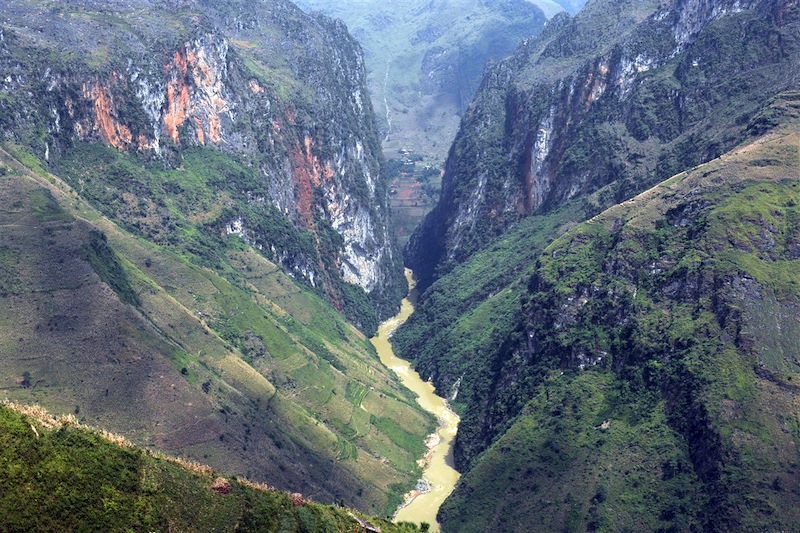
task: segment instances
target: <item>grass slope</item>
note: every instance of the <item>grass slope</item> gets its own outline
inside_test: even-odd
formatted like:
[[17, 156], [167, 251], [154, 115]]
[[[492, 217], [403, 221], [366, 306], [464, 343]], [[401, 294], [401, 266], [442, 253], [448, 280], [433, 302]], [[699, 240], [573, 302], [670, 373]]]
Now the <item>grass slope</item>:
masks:
[[[202, 247], [205, 237], [189, 234], [177, 243], [162, 242], [156, 233], [145, 238], [134, 235], [99, 212], [64, 181], [41, 170], [34, 159], [19, 148], [11, 147], [17, 158], [4, 151], [0, 191], [4, 207], [0, 214], [0, 350], [4, 392], [11, 399], [42, 404], [58, 413], [74, 413], [91, 423], [129, 435], [138, 444], [167, 450], [291, 490], [298, 490], [320, 501], [340, 501], [378, 513], [391, 513], [404, 491], [418, 479], [418, 449], [434, 424], [390, 372], [381, 365], [368, 340], [317, 295], [296, 283], [277, 267], [233, 236]], [[126, 225], [136, 220], [110, 208], [107, 213]], [[173, 216], [179, 228], [188, 228], [182, 211]], [[399, 424], [407, 428], [402, 440], [390, 429]], [[186, 180], [197, 176], [187, 164]], [[91, 182], [86, 179], [84, 193], [92, 194]], [[347, 393], [354, 389], [364, 390], [356, 398]]]
[[266, 486], [254, 484], [243, 479], [219, 477], [211, 468], [138, 449], [120, 437], [80, 426], [73, 417], [55, 418], [39, 408], [5, 404], [0, 406], [0, 525], [6, 531], [188, 531], [334, 532], [365, 531], [363, 524], [367, 523], [388, 533], [417, 531], [416, 526], [395, 524], [365, 517], [342, 508], [320, 505]]
[[472, 409], [465, 418], [468, 427], [493, 435], [486, 428], [500, 428], [492, 445], [475, 459], [439, 515], [446, 531], [530, 531], [532, 523], [540, 531], [760, 531], [793, 529], [800, 519], [800, 431], [800, 362], [797, 358], [800, 285], [796, 267], [800, 254], [797, 218], [800, 201], [800, 94], [782, 94], [750, 125], [751, 139], [733, 151], [679, 175], [567, 232], [542, 251], [528, 285], [517, 326], [496, 351], [487, 353], [486, 388], [493, 391], [486, 409]]

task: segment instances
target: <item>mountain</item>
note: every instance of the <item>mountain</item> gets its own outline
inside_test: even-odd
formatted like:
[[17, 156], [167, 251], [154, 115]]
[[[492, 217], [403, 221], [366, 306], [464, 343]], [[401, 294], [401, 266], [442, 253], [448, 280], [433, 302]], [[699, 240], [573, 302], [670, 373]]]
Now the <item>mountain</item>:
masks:
[[[737, 195], [754, 181], [788, 180], [785, 218], [792, 218], [791, 181], [798, 178], [794, 145], [796, 90], [800, 83], [797, 40], [800, 11], [795, 1], [734, 2], [685, 0], [670, 3], [592, 1], [575, 17], [555, 16], [539, 37], [525, 42], [513, 56], [489, 70], [464, 118], [447, 161], [440, 201], [409, 242], [407, 257], [423, 288], [414, 316], [394, 335], [395, 349], [446, 394], [462, 417], [455, 448], [455, 462], [465, 476], [439, 514], [445, 531], [529, 530], [531, 523], [549, 529], [637, 530], [706, 528], [752, 530], [791, 529], [796, 493], [781, 488], [796, 482], [797, 449], [791, 438], [797, 410], [791, 347], [797, 343], [791, 310], [797, 299], [781, 271], [793, 262], [791, 236], [769, 236], [784, 247], [756, 261], [735, 256], [739, 243], [712, 241], [703, 224], [710, 211], [750, 200]], [[779, 154], [727, 167], [718, 191], [689, 179], [681, 190], [691, 198], [696, 186], [698, 202], [689, 209], [680, 234], [666, 236], [678, 213], [658, 216], [644, 236], [626, 233], [625, 218], [604, 237], [596, 222], [579, 224], [657, 185], [699, 165], [736, 159], [765, 142]], [[753, 307], [763, 294], [782, 332], [758, 322], [765, 309], [741, 319], [742, 305]], [[757, 280], [746, 298], [729, 286], [737, 277]], [[749, 332], [773, 331], [760, 341], [731, 331], [732, 323]], [[644, 212], [654, 208], [637, 199], [633, 205]], [[630, 283], [657, 276], [647, 287]], [[679, 277], [700, 270], [702, 280]], [[742, 232], [759, 233], [757, 220]], [[768, 337], [770, 349], [754, 348]], [[777, 460], [753, 461], [771, 453]], [[767, 405], [785, 405], [770, 414]], [[651, 263], [632, 263], [646, 256]]]
[[323, 506], [307, 500], [302, 495], [282, 493], [269, 486], [235, 478], [229, 479], [219, 476], [209, 467], [138, 449], [121, 437], [79, 425], [73, 417], [55, 418], [40, 408], [6, 404], [0, 407], [0, 438], [3, 462], [8, 471], [0, 480], [0, 510], [5, 528], [14, 531], [261, 531], [295, 531], [299, 532], [364, 531], [369, 527], [389, 533], [415, 532], [417, 527], [407, 524], [397, 525], [363, 516], [339, 507]]
[[382, 366], [366, 336], [395, 307], [405, 286], [398, 255], [388, 234], [387, 190], [360, 49], [341, 23], [307, 15], [288, 2], [82, 1], [65, 3], [4, 1], [0, 43], [0, 199], [0, 373], [4, 394], [15, 401], [40, 404], [57, 413], [73, 413], [85, 422], [129, 436], [137, 445], [163, 450], [326, 502], [340, 502], [381, 515], [390, 514], [419, 477], [418, 461], [434, 423], [389, 370]]
[[478, 87], [486, 65], [510, 55], [523, 40], [539, 33], [548, 17], [562, 10], [555, 2], [538, 3], [525, 0], [404, 0], [393, 2], [374, 0], [341, 1], [319, 0], [300, 0], [299, 5], [311, 11], [319, 11], [344, 21], [365, 49], [370, 91], [385, 133], [383, 146], [386, 159], [397, 161], [398, 171], [392, 174], [393, 203], [396, 233], [401, 240], [406, 240], [421, 219], [433, 205], [440, 180], [439, 170], [458, 128], [459, 119]]
[[[312, 286], [369, 331], [376, 322], [364, 305], [363, 291], [386, 317], [404, 289], [400, 262], [389, 237], [386, 186], [381, 177], [380, 145], [366, 88], [362, 53], [341, 23], [309, 17], [288, 2], [97, 2], [89, 1], [59, 5], [40, 2], [3, 1], [5, 19], [2, 42], [3, 136], [25, 144], [83, 190], [122, 222], [158, 239], [175, 227], [185, 234], [200, 225], [212, 233], [237, 233], [263, 251], [266, 256]], [[168, 191], [142, 177], [115, 174], [117, 184], [90, 174], [133, 160], [180, 169], [186, 153], [221, 153], [217, 165], [231, 160], [245, 168], [238, 183], [228, 175], [224, 183], [174, 183]], [[138, 181], [138, 193], [151, 199], [152, 206], [127, 206], [118, 182]], [[77, 158], [95, 163], [79, 177], [68, 165]], [[96, 140], [122, 154], [112, 161], [92, 145]], [[184, 234], [185, 241], [199, 238]]]
[[458, 125], [458, 116], [465, 108], [479, 84], [484, 68], [488, 61], [500, 59], [512, 52], [523, 39], [538, 33], [547, 19], [537, 4], [523, 0], [505, 0], [486, 2], [474, 0], [404, 0], [390, 4], [373, 0], [363, 0], [352, 2], [333, 2], [326, 0], [302, 0], [299, 4], [308, 10], [319, 11], [343, 20], [365, 49], [370, 75], [370, 88], [387, 132], [385, 147], [388, 154], [405, 147], [426, 156], [441, 160]]
[[409, 244], [409, 261], [425, 286], [519, 221], [533, 214], [550, 212], [570, 201], [606, 187], [607, 207], [690, 166], [720, 155], [738, 142], [749, 117], [763, 105], [765, 98], [797, 84], [797, 61], [793, 53], [795, 10], [793, 2], [672, 2], [660, 8], [658, 3], [636, 1], [614, 2], [592, 1], [576, 18], [554, 17], [538, 39], [529, 40], [511, 57], [490, 71], [466, 114], [446, 164], [441, 199]]
[[499, 437], [477, 458], [439, 514], [446, 531], [529, 531], [529, 523], [541, 524], [541, 530], [650, 531], [790, 531], [800, 521], [800, 386], [800, 361], [796, 355], [800, 340], [800, 282], [796, 267], [800, 254], [800, 92], [784, 94], [751, 125], [752, 136], [742, 145], [712, 161], [684, 172], [570, 230], [543, 250], [531, 275], [514, 331], [486, 363], [490, 407], [480, 415], [484, 435], [498, 429]]

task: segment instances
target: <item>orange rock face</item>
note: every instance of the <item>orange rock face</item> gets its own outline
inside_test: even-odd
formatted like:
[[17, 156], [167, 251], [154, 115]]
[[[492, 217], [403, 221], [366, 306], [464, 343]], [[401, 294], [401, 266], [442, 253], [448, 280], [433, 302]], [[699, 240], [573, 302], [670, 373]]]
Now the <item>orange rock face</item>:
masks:
[[[312, 232], [317, 250], [321, 257], [322, 247], [314, 222], [314, 200], [315, 192], [322, 184], [322, 179], [328, 181], [336, 175], [334, 169], [328, 164], [321, 164], [318, 157], [314, 155], [312, 150], [314, 142], [311, 137], [306, 136], [302, 145], [298, 143], [295, 149], [290, 152], [290, 159], [292, 170], [292, 176], [297, 196], [296, 209], [305, 228]], [[327, 273], [327, 267], [320, 258], [319, 267], [321, 272], [326, 273], [322, 277], [321, 282], [334, 308], [341, 310], [342, 306], [339, 295], [330, 283]], [[338, 268], [338, 257], [336, 260]]]
[[250, 80], [249, 84], [248, 85], [250, 90], [252, 94], [260, 94], [264, 92], [266, 90], [255, 80]]
[[170, 138], [177, 144], [180, 139], [179, 129], [185, 122], [189, 113], [189, 95], [188, 86], [176, 81], [169, 84], [167, 88], [167, 111], [164, 117], [164, 125]]
[[[168, 135], [177, 145], [180, 141], [180, 127], [190, 119], [195, 126], [197, 138], [200, 144], [205, 144], [207, 140], [216, 145], [222, 142], [223, 137], [220, 114], [228, 110], [228, 104], [222, 96], [222, 83], [218, 72], [206, 59], [204, 54], [188, 49], [174, 53], [173, 61], [164, 66], [170, 79], [167, 86], [167, 110], [164, 117], [164, 126]], [[192, 99], [192, 90], [201, 92], [199, 97]]]
[[[166, 91], [166, 108], [163, 112], [163, 127], [166, 133], [175, 144], [180, 144], [180, 128], [188, 122], [194, 126], [197, 141], [201, 146], [209, 142], [216, 145], [223, 142], [222, 120], [220, 114], [228, 110], [228, 104], [222, 96], [223, 86], [220, 75], [203, 53], [196, 53], [189, 49], [175, 52], [171, 61], [164, 66], [167, 78]], [[83, 97], [93, 103], [93, 117], [75, 124], [75, 131], [83, 140], [94, 131], [106, 144], [123, 151], [133, 146], [140, 151], [151, 149], [156, 143], [140, 132], [135, 138], [129, 127], [120, 121], [114, 105], [114, 86], [124, 82], [122, 75], [114, 71], [106, 83], [84, 84]], [[75, 105], [69, 98], [64, 104], [70, 116], [75, 117]]]
[[194, 117], [194, 121], [196, 128], [196, 132], [199, 145], [205, 145], [205, 137], [204, 132], [202, 127], [202, 123], [198, 117]]
[[180, 139], [179, 129], [186, 121], [190, 111], [190, 104], [189, 89], [186, 83], [186, 76], [188, 68], [188, 59], [186, 55], [176, 51], [173, 59], [173, 63], [166, 66], [174, 73], [167, 86], [167, 109], [163, 119], [165, 128], [170, 138], [177, 144]]
[[222, 140], [222, 131], [220, 118], [218, 114], [214, 113], [209, 116], [209, 130], [208, 134], [211, 142], [215, 144], [219, 144]]
[[91, 99], [94, 103], [94, 129], [106, 143], [120, 150], [124, 150], [133, 142], [133, 136], [129, 128], [114, 119], [112, 101], [107, 87], [100, 85], [95, 85], [90, 89], [84, 86], [84, 96]]
[[322, 180], [329, 181], [335, 176], [335, 170], [328, 164], [321, 164], [318, 157], [314, 155], [312, 150], [314, 142], [311, 137], [306, 136], [302, 147], [298, 146], [291, 152], [292, 174], [294, 183], [298, 194], [297, 211], [305, 222], [306, 227], [310, 229], [313, 227], [313, 203], [314, 191], [321, 186]]
[[304, 147], [299, 146], [291, 152], [292, 175], [298, 197], [296, 208], [308, 229], [313, 229], [313, 206], [314, 192], [320, 185], [320, 165], [318, 159], [312, 153], [313, 138], [305, 137]]

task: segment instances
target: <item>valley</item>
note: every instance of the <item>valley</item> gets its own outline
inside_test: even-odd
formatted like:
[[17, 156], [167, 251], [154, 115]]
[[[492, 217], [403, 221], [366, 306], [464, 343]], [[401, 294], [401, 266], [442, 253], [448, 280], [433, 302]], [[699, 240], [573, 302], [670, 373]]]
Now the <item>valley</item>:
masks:
[[439, 531], [437, 516], [440, 507], [452, 492], [460, 476], [452, 463], [452, 445], [457, 431], [459, 418], [448, 406], [447, 400], [437, 394], [432, 384], [423, 380], [408, 361], [399, 358], [394, 354], [391, 339], [395, 331], [404, 324], [413, 313], [416, 296], [413, 275], [410, 270], [405, 270], [410, 293], [402, 302], [399, 314], [383, 323], [378, 329], [378, 333], [372, 340], [383, 365], [396, 374], [403, 385], [417, 396], [417, 401], [424, 410], [436, 417], [438, 424], [436, 431], [429, 436], [427, 441], [428, 451], [419, 461], [423, 467], [421, 479], [417, 487], [405, 496], [405, 500], [394, 515], [394, 520], [398, 522], [427, 523], [432, 526], [432, 531]]
[[239, 531], [315, 533], [763, 532], [795, 530], [800, 522], [800, 8], [798, 0], [504, 0], [258, 0], [0, 0], [0, 439], [0, 531]]
[[383, 153], [390, 165], [406, 163], [402, 172], [392, 173], [390, 182], [393, 192], [390, 198], [395, 224], [395, 234], [403, 246], [414, 228], [435, 203], [440, 185], [440, 173], [461, 118], [478, 88], [486, 66], [510, 54], [523, 40], [534, 37], [540, 32], [548, 19], [561, 12], [575, 13], [583, 4], [583, 0], [574, 2], [545, 0], [504, 0], [497, 2], [470, 0], [402, 0], [389, 3], [377, 0], [351, 0], [340, 2], [328, 0], [300, 0], [298, 5], [310, 12], [318, 11], [343, 20], [365, 51], [369, 87], [383, 137]]

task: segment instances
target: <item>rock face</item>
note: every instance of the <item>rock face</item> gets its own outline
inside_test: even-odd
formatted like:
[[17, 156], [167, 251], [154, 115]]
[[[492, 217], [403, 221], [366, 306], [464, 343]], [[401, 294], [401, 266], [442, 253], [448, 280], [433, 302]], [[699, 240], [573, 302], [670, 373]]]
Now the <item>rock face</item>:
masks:
[[[340, 309], [347, 309], [351, 284], [366, 292], [383, 315], [388, 313], [401, 286], [400, 261], [389, 238], [386, 190], [381, 173], [381, 157], [370, 100], [367, 94], [362, 53], [343, 25], [320, 17], [311, 18], [284, 0], [267, 2], [85, 2], [54, 6], [36, 2], [3, 1], [7, 21], [0, 32], [0, 77], [4, 98], [0, 106], [2, 136], [30, 146], [38, 154], [54, 164], [78, 142], [102, 143], [144, 160], [155, 160], [177, 169], [185, 150], [209, 146], [258, 171], [263, 181], [259, 190], [239, 191], [250, 195], [245, 205], [230, 205], [218, 231], [234, 232], [325, 295]], [[301, 250], [281, 245], [281, 238], [247, 217], [247, 206], [267, 203], [286, 218], [311, 242]]]
[[[593, 2], [572, 20], [562, 13], [551, 20], [540, 37], [526, 42], [516, 54], [490, 71], [466, 115], [447, 162], [440, 202], [410, 241], [408, 259], [425, 286], [482, 247], [524, 217], [549, 212], [570, 200], [606, 188], [606, 205], [619, 201], [689, 166], [714, 158], [737, 141], [743, 125], [765, 97], [797, 83], [796, 63], [787, 53], [795, 40], [786, 33], [797, 13], [794, 1], [697, 1], [672, 1], [660, 7], [650, 2]], [[748, 74], [755, 68], [764, 69], [756, 77]], [[794, 67], [782, 68], [787, 61]]]
[[[800, 325], [796, 315], [800, 292], [797, 276], [776, 274], [790, 259], [799, 234], [794, 223], [800, 180], [799, 93], [781, 95], [750, 128], [753, 137], [721, 158], [689, 170], [571, 230], [551, 244], [540, 257], [529, 281], [515, 329], [485, 364], [487, 396], [482, 408], [470, 409], [464, 420], [467, 438], [460, 443], [470, 456], [470, 467], [440, 514], [445, 531], [530, 531], [528, 524], [541, 524], [536, 530], [573, 529], [747, 531], [791, 529], [798, 519], [798, 491], [783, 488], [797, 485], [800, 454], [796, 422], [800, 414], [798, 379], [800, 360], [785, 349], [800, 341]], [[759, 135], [765, 117], [776, 129]], [[480, 438], [492, 443], [476, 452]]]
[[[796, 396], [777, 393], [770, 378], [761, 379], [748, 349], [730, 321], [744, 309], [758, 309], [759, 296], [736, 299], [751, 290], [770, 302], [773, 364], [793, 366], [784, 346], [796, 343], [797, 331], [784, 320], [798, 300], [796, 291], [772, 299], [776, 287], [766, 276], [753, 287], [756, 262], [729, 269], [731, 256], [755, 247], [764, 261], [789, 261], [795, 244], [770, 217], [736, 212], [750, 226], [730, 241], [715, 240], [731, 220], [711, 230], [704, 225], [711, 209], [758, 203], [737, 194], [742, 185], [722, 178], [757, 179], [756, 167], [772, 159], [779, 169], [772, 178], [796, 180], [794, 141], [775, 142], [775, 157], [762, 155], [746, 165], [716, 166], [732, 148], [751, 141], [782, 121], [772, 99], [798, 88], [800, 9], [795, 1], [721, 2], [591, 2], [577, 17], [555, 16], [539, 38], [525, 43], [514, 56], [489, 71], [450, 151], [440, 202], [408, 245], [408, 260], [425, 287], [413, 316], [393, 337], [397, 350], [440, 390], [457, 394], [454, 404], [463, 414], [454, 450], [463, 481], [439, 515], [446, 531], [528, 531], [533, 523], [541, 530], [780, 529], [788, 526], [768, 524], [770, 511], [736, 514], [737, 475], [747, 478], [741, 494], [758, 494], [763, 471], [780, 487], [795, 475], [796, 449], [778, 428], [771, 436], [779, 454], [792, 459], [752, 469], [732, 458], [760, 455], [741, 446], [754, 435], [742, 427], [740, 415], [774, 429], [784, 424], [765, 414], [771, 397], [796, 415]], [[715, 179], [702, 194], [691, 194], [696, 182], [689, 180], [677, 206], [654, 185], [702, 164], [713, 165]], [[593, 217], [616, 204], [644, 215], [651, 229], [640, 233], [624, 217], [604, 219], [602, 233]], [[722, 375], [747, 366], [748, 389], [769, 391], [749, 404]], [[793, 503], [765, 503], [797, 495], [774, 492], [754, 496], [760, 509], [793, 509]], [[785, 189], [776, 196], [776, 217], [792, 217], [782, 209], [795, 203]], [[629, 503], [626, 486], [647, 491], [641, 507]], [[755, 312], [741, 330], [762, 331]], [[774, 523], [788, 524], [795, 518], [783, 513]], [[777, 388], [788, 392], [791, 374]], [[629, 200], [644, 191], [645, 200]]]

